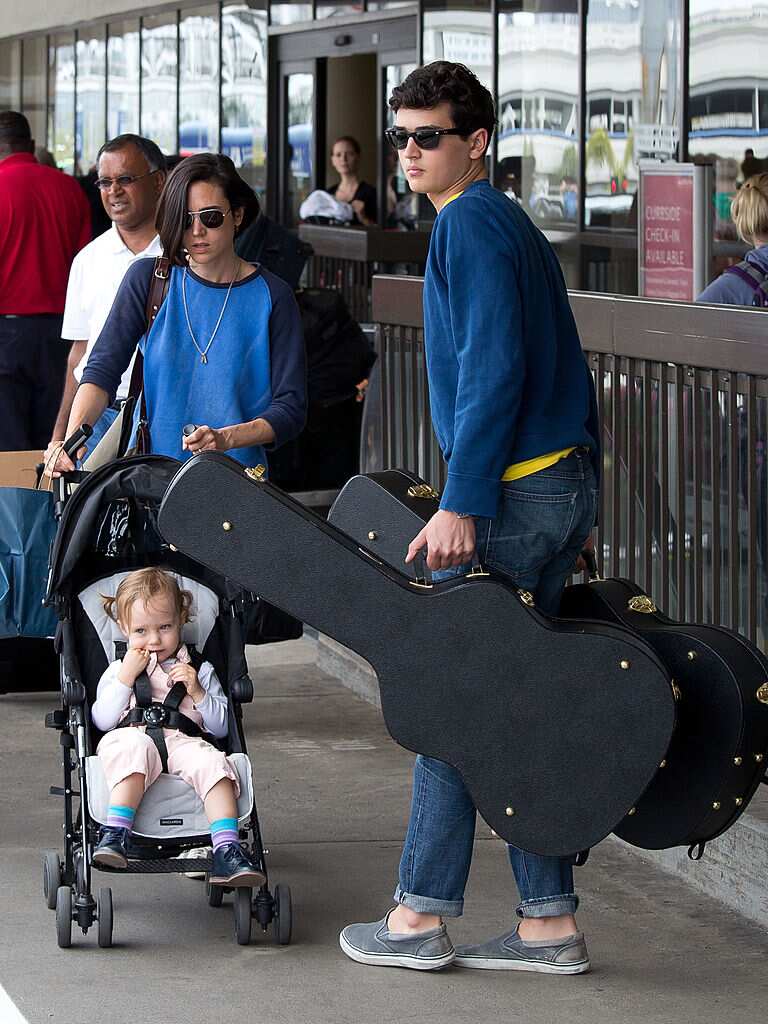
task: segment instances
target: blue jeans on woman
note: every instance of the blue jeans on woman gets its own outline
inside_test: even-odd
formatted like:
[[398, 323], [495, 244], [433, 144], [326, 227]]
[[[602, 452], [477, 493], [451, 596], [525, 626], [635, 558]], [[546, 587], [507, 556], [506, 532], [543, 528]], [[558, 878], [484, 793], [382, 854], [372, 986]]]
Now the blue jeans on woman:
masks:
[[[553, 466], [525, 478], [503, 484], [497, 517], [493, 520], [476, 518], [477, 552], [483, 564], [507, 576], [515, 586], [532, 592], [537, 608], [548, 614], [557, 614], [562, 591], [596, 519], [597, 485], [587, 450], [579, 448]], [[449, 917], [461, 917], [474, 840], [476, 809], [458, 771], [447, 763], [418, 755], [414, 770], [411, 815], [401, 860], [395, 900], [415, 911]], [[520, 917], [545, 917], [576, 913], [578, 902], [573, 883], [572, 858], [550, 857], [527, 853], [510, 845], [507, 851], [520, 895], [517, 913]], [[433, 574], [434, 582], [468, 571], [466, 566]]]

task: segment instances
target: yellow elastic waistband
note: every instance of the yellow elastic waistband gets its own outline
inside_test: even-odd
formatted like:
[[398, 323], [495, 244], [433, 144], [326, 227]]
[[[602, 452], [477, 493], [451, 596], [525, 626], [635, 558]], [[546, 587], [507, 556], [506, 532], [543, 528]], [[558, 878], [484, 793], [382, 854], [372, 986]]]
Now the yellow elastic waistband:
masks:
[[571, 454], [575, 450], [575, 446], [536, 457], [507, 467], [502, 477], [502, 481], [514, 481], [531, 475], [549, 467]]

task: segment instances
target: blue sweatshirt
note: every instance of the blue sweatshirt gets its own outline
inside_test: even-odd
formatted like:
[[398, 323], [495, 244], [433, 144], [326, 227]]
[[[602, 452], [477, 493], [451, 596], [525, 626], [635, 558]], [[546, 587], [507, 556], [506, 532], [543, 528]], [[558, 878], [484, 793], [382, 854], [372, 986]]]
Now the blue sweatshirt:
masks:
[[440, 507], [457, 512], [495, 518], [501, 490], [501, 478], [508, 466], [570, 447], [588, 446], [599, 479], [599, 431], [593, 382], [583, 354], [560, 266], [548, 242], [518, 204], [483, 180], [475, 182], [440, 211], [432, 232], [424, 285], [424, 319], [431, 408], [435, 432], [449, 469]]
[[[187, 422], [219, 428], [263, 417], [274, 428], [276, 448], [297, 435], [305, 424], [306, 380], [304, 341], [299, 311], [289, 285], [261, 268], [233, 286], [220, 324], [204, 364], [190, 337], [182, 301], [182, 268], [172, 267], [167, 296], [146, 338], [146, 303], [155, 260], [142, 258], [127, 271], [106, 322], [86, 365], [81, 383], [92, 383], [107, 391], [112, 401], [121, 377], [138, 343], [144, 355], [144, 389], [152, 452], [186, 460], [192, 453], [181, 448], [182, 428]], [[189, 316], [198, 346], [204, 351], [223, 307], [228, 285], [213, 284], [188, 271], [186, 289]], [[249, 466], [267, 463], [263, 446], [231, 449], [229, 455]]]
[[[752, 306], [755, 294], [754, 289], [737, 275], [726, 271], [714, 281], [708, 285], [698, 297], [696, 302]], [[747, 261], [768, 277], [768, 244], [749, 251], [744, 258]]]

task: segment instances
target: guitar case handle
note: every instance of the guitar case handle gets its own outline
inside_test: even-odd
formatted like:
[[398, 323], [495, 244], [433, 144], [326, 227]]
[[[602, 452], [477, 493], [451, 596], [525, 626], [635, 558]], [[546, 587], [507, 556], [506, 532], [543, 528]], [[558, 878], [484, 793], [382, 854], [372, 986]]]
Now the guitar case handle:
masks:
[[588, 577], [590, 582], [597, 582], [601, 580], [595, 553], [593, 549], [585, 548], [581, 551], [581, 556], [585, 563], [587, 569]]
[[[421, 586], [433, 586], [432, 572], [427, 566], [425, 554], [426, 548], [422, 548], [415, 556], [413, 562], [413, 568], [416, 583]], [[470, 569], [466, 576], [484, 576], [488, 574], [483, 567], [477, 552], [475, 552], [472, 560]]]

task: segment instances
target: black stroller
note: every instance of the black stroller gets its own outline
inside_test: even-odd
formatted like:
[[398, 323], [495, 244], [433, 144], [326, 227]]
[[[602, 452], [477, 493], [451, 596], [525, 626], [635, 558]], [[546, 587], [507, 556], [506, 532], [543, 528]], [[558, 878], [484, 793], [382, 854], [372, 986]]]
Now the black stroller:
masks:
[[[278, 884], [271, 894], [242, 725], [242, 705], [254, 699], [246, 662], [243, 636], [259, 605], [257, 599], [178, 552], [163, 540], [155, 525], [164, 491], [181, 464], [170, 458], [152, 455], [125, 458], [112, 462], [93, 472], [65, 474], [59, 481], [55, 510], [59, 523], [50, 561], [47, 600], [55, 606], [59, 620], [56, 642], [61, 672], [61, 707], [46, 716], [46, 726], [60, 731], [64, 787], [51, 786], [50, 793], [64, 798], [64, 857], [53, 851], [45, 852], [43, 866], [44, 893], [48, 907], [55, 910], [58, 946], [70, 947], [73, 920], [85, 934], [96, 921], [99, 947], [112, 945], [113, 909], [111, 888], [103, 887], [93, 896], [92, 855], [101, 823], [105, 823], [109, 792], [95, 751], [100, 735], [91, 722], [90, 710], [102, 672], [117, 656], [114, 645], [124, 639], [104, 611], [101, 595], [113, 595], [121, 579], [134, 569], [157, 565], [174, 574], [182, 587], [193, 593], [192, 621], [184, 625], [183, 640], [213, 665], [229, 700], [229, 732], [222, 745], [237, 770], [241, 790], [237, 808], [240, 839], [266, 880], [260, 889], [234, 888], [235, 937], [239, 945], [249, 944], [254, 916], [265, 932], [270, 925], [279, 944], [290, 943], [292, 921], [290, 887]], [[137, 812], [128, 853], [128, 873], [181, 873], [210, 871], [210, 856], [190, 859], [188, 850], [211, 845], [204, 809], [193, 789], [176, 776], [163, 774], [148, 790]], [[208, 904], [219, 908], [227, 888], [206, 884]], [[67, 442], [67, 451], [78, 450], [83, 433]]]

